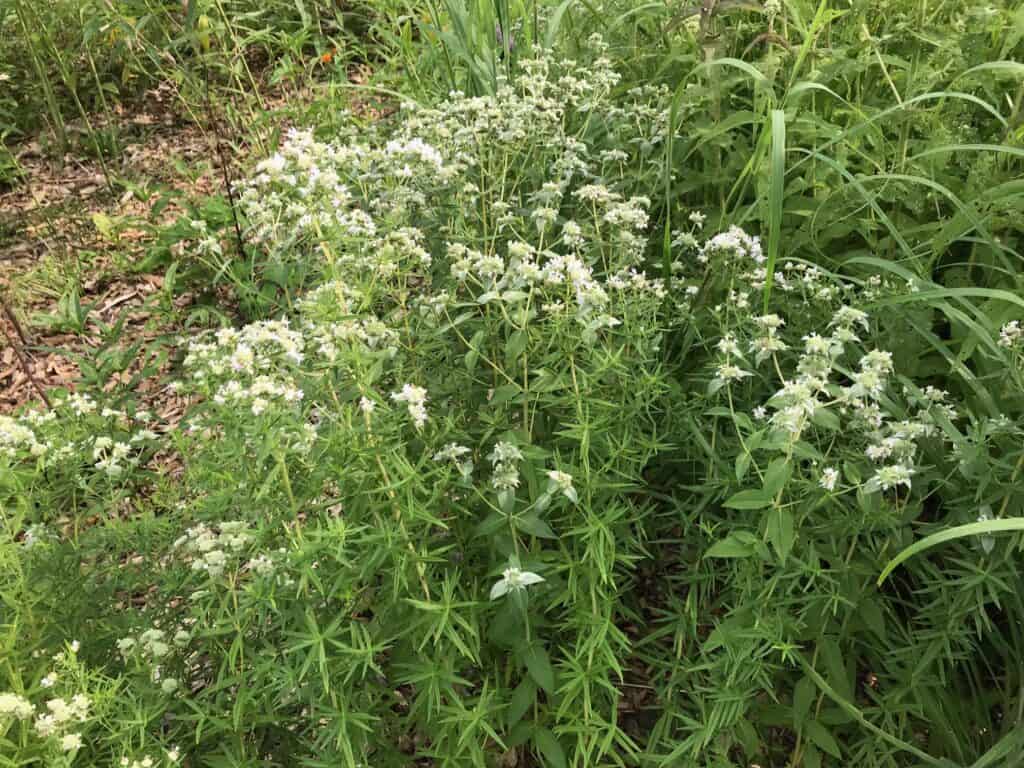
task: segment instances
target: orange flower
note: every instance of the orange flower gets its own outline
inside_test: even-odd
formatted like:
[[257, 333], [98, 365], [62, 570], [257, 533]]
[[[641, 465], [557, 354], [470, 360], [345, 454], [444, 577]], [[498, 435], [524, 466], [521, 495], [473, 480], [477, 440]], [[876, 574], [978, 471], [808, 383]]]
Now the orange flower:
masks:
[[328, 64], [332, 61], [334, 52], [337, 50], [335, 49], [330, 50], [321, 55], [320, 60], [322, 64]]

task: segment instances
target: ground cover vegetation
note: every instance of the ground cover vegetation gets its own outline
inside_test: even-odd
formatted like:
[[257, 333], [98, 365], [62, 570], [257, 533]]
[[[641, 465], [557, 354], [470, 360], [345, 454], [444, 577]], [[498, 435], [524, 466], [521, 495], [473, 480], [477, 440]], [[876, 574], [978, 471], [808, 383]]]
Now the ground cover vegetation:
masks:
[[[33, 207], [39, 229], [6, 220], [0, 244], [47, 232], [39, 259], [12, 258], [3, 285], [6, 368], [25, 390], [0, 417], [0, 766], [172, 766], [912, 766], [1009, 767], [1024, 764], [1024, 592], [1020, 569], [1024, 503], [1024, 8], [1009, 2], [709, 2], [701, 6], [624, 2], [429, 2], [16, 0], [0, 9], [0, 179], [10, 200], [39, 189], [41, 169], [95, 168], [95, 197]], [[138, 169], [139, 147], [156, 140], [138, 114], [158, 95], [170, 130], [199, 132], [208, 148], [179, 161], [175, 183]], [[63, 354], [76, 366], [55, 379], [34, 362]], [[136, 285], [128, 298], [89, 298], [99, 285]], [[77, 246], [81, 221], [98, 238]]]

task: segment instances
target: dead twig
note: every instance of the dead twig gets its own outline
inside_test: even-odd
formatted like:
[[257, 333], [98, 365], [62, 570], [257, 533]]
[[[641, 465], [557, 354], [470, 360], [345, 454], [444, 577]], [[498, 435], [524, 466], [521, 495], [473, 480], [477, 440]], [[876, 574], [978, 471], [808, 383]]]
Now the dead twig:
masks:
[[224, 151], [223, 142], [218, 119], [214, 112], [210, 98], [209, 85], [209, 72], [204, 59], [203, 64], [205, 97], [207, 113], [207, 118], [213, 131], [215, 140], [215, 146], [218, 157], [224, 183], [230, 206], [239, 254], [245, 258], [246, 252], [237, 209], [235, 196], [226, 156]]
[[13, 313], [4, 301], [0, 298], [0, 308], [14, 330], [17, 338], [11, 336], [5, 324], [5, 335], [10, 343], [22, 369], [31, 384], [47, 407], [52, 410], [52, 405], [43, 387], [35, 377], [31, 364], [25, 354], [24, 349], [28, 342], [24, 331]]
[[22, 344], [23, 345], [28, 346], [30, 342], [22, 326], [13, 313], [8, 307], [6, 303], [0, 300], [0, 305], [4, 314], [16, 332]]

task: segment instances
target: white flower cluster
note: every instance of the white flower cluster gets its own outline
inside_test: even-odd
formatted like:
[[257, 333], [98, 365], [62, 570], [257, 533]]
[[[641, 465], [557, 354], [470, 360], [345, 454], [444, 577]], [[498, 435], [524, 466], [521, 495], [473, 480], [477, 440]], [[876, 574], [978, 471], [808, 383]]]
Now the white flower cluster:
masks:
[[118, 477], [124, 473], [126, 460], [130, 461], [131, 447], [129, 443], [114, 440], [106, 435], [95, 438], [93, 445], [92, 457], [96, 468], [101, 470], [111, 477]]
[[284, 404], [295, 404], [303, 399], [304, 393], [291, 379], [281, 379], [267, 375], [256, 376], [247, 387], [237, 380], [229, 380], [219, 387], [213, 397], [214, 402], [220, 405], [246, 405], [254, 416], [259, 416], [268, 410], [275, 401]]
[[338, 362], [344, 350], [355, 348], [362, 350], [388, 349], [392, 355], [398, 342], [398, 334], [375, 317], [308, 325], [311, 343], [315, 345], [318, 355], [330, 365]]
[[184, 366], [191, 371], [192, 382], [212, 388], [214, 402], [218, 404], [247, 407], [257, 417], [276, 404], [287, 406], [300, 402], [304, 393], [296, 384], [289, 371], [304, 361], [305, 336], [293, 329], [287, 320], [255, 322], [240, 329], [222, 329], [217, 332], [213, 341], [195, 340], [189, 344]]
[[[935, 416], [953, 420], [957, 414], [945, 401], [947, 394], [930, 387], [918, 394], [907, 393], [907, 399], [919, 407], [909, 418], [892, 419], [885, 396], [894, 369], [892, 353], [876, 349], [862, 354], [855, 370], [840, 372], [839, 361], [850, 346], [861, 342], [857, 332], [869, 330], [869, 319], [865, 311], [842, 305], [833, 315], [827, 336], [812, 332], [802, 336], [802, 351], [796, 359], [794, 376], [782, 379], [781, 386], [762, 408], [755, 409], [754, 417], [765, 419], [794, 444], [813, 423], [825, 423], [827, 410], [848, 417], [846, 440], [864, 440], [866, 457], [879, 466], [864, 488], [869, 491], [891, 490], [899, 486], [911, 487], [919, 441], [936, 434]], [[769, 314], [751, 319], [758, 332], [750, 348], [759, 363], [790, 347], [780, 336], [786, 322], [777, 315]], [[717, 368], [717, 382], [727, 383], [751, 376], [731, 361], [744, 356], [738, 340], [730, 332], [717, 343], [717, 350], [725, 356]], [[818, 482], [827, 491], [835, 490], [840, 473], [834, 468], [825, 468]], [[775, 359], [775, 367], [782, 377], [779, 361]]]
[[510, 566], [503, 571], [502, 578], [492, 586], [489, 599], [494, 600], [507, 594], [521, 592], [528, 587], [545, 581], [545, 579], [537, 574], [529, 571], [525, 571], [516, 566]]
[[73, 412], [77, 415], [87, 415], [93, 413], [97, 410], [97, 404], [89, 395], [85, 394], [74, 393], [70, 395], [67, 402]]
[[[147, 412], [141, 411], [131, 418], [123, 411], [106, 408], [100, 409], [93, 399], [85, 395], [73, 394], [54, 403], [54, 411], [28, 411], [16, 417], [0, 415], [0, 459], [6, 458], [11, 461], [34, 460], [49, 468], [70, 461], [88, 461], [112, 478], [119, 477], [138, 463], [140, 444], [149, 444], [159, 439], [159, 435], [148, 427], [137, 428], [139, 423], [153, 420]], [[96, 433], [99, 428], [126, 434], [120, 439]], [[90, 416], [92, 420], [88, 424], [77, 421], [82, 416]], [[98, 420], [106, 421], [102, 427]]]
[[12, 717], [19, 720], [24, 720], [32, 717], [35, 711], [33, 706], [29, 700], [24, 697], [14, 693], [8, 692], [0, 693], [0, 717]]
[[499, 441], [495, 445], [489, 457], [493, 469], [492, 482], [493, 487], [500, 491], [512, 491], [519, 486], [520, 480], [517, 463], [523, 460], [523, 455], [517, 446], [507, 442]]
[[464, 480], [468, 480], [472, 474], [474, 467], [473, 461], [467, 457], [471, 452], [470, 448], [454, 443], [449, 443], [433, 455], [433, 461], [441, 463], [452, 463], [458, 468], [460, 473]]
[[205, 572], [214, 577], [222, 576], [229, 565], [237, 564], [242, 553], [254, 540], [254, 535], [249, 525], [242, 521], [225, 521], [218, 523], [215, 528], [202, 523], [190, 528], [174, 542], [173, 549], [182, 551], [190, 562], [192, 570]]
[[[585, 66], [571, 61], [556, 62], [548, 58], [519, 61], [521, 73], [511, 82], [502, 80], [493, 96], [468, 97], [460, 93], [452, 93], [448, 101], [435, 108], [425, 108], [412, 104], [403, 104], [406, 135], [425, 137], [432, 145], [445, 148], [451, 167], [460, 171], [475, 167], [482, 159], [478, 147], [495, 147], [499, 149], [527, 145], [536, 150], [552, 152], [556, 158], [553, 167], [556, 177], [566, 179], [578, 172], [585, 147], [566, 130], [566, 115], [571, 112], [588, 112], [608, 106], [607, 96], [619, 79], [607, 57], [600, 56]], [[642, 123], [625, 108], [620, 114], [610, 115], [619, 126]], [[604, 43], [593, 37], [588, 44], [599, 51]], [[621, 157], [613, 155], [606, 162], [621, 163]], [[651, 135], [658, 135], [657, 127], [648, 124]]]
[[253, 322], [238, 330], [230, 328], [219, 329], [212, 342], [193, 341], [189, 344], [184, 366], [194, 369], [193, 379], [201, 380], [209, 375], [220, 376], [254, 376], [267, 371], [276, 369], [282, 359], [296, 365], [302, 362], [305, 341], [302, 333], [291, 328], [288, 320]]
[[168, 643], [167, 631], [154, 627], [143, 632], [137, 637], [127, 637], [120, 639], [117, 643], [118, 652], [127, 657], [131, 654], [139, 654], [144, 659], [150, 662], [158, 662], [168, 656], [172, 650], [172, 646], [180, 648], [187, 646], [191, 639], [190, 633], [183, 629], [178, 630]]
[[48, 441], [41, 441], [26, 419], [17, 419], [4, 415], [0, 415], [0, 456], [12, 459], [18, 458], [20, 454], [27, 452], [30, 456], [43, 456], [51, 450], [52, 446]]
[[62, 733], [71, 727], [88, 720], [91, 703], [89, 697], [84, 694], [76, 694], [69, 700], [61, 698], [53, 698], [46, 702], [46, 712], [38, 715], [35, 720], [34, 727], [39, 736], [45, 738], [54, 735], [62, 735], [64, 739], [69, 739], [61, 746], [67, 751], [79, 748], [81, 744], [80, 738], [75, 734], [68, 734]]
[[[27, 697], [11, 692], [0, 693], [0, 720], [6, 717], [24, 721], [34, 717], [33, 730], [42, 739], [56, 738], [58, 747], [65, 752], [74, 752], [83, 746], [81, 734], [71, 730], [89, 720], [92, 701], [86, 693], [77, 693], [69, 698], [55, 697], [48, 699], [38, 711]], [[81, 645], [75, 641], [68, 645], [70, 655], [62, 650], [52, 658], [59, 664], [71, 661]], [[40, 686], [45, 689], [51, 688], [58, 679], [57, 673], [51, 673], [40, 681]]]
[[508, 245], [508, 262], [497, 254], [483, 254], [459, 244], [449, 244], [448, 251], [452, 274], [463, 288], [470, 288], [470, 281], [484, 290], [475, 297], [480, 304], [498, 301], [513, 304], [524, 301], [532, 292], [539, 293], [541, 309], [551, 315], [564, 315], [568, 307], [572, 307], [572, 314], [584, 327], [588, 334], [622, 324], [621, 320], [609, 312], [613, 303], [609, 295], [610, 290], [630, 294], [619, 297], [618, 306], [624, 305], [640, 296], [648, 296], [657, 301], [664, 297], [665, 291], [662, 281], [649, 278], [631, 267], [604, 280], [597, 279], [592, 268], [576, 253], [561, 254], [548, 250], [538, 253], [527, 243], [513, 242]]
[[440, 152], [420, 137], [400, 136], [379, 147], [358, 143], [345, 145], [324, 143], [314, 140], [311, 132], [292, 129], [288, 133], [279, 153], [258, 164], [255, 175], [241, 194], [240, 201], [256, 240], [285, 249], [298, 238], [305, 237], [320, 243], [328, 232], [337, 239], [374, 237], [377, 230], [372, 218], [349, 189], [351, 184], [388, 188], [391, 192], [378, 201], [378, 206], [425, 205], [428, 198], [415, 185], [442, 183], [452, 175]]
[[[673, 231], [672, 247], [687, 254], [696, 253], [695, 259], [705, 273], [699, 278], [704, 281], [722, 274], [732, 275], [735, 279], [729, 291], [727, 302], [716, 306], [715, 312], [730, 310], [748, 312], [767, 285], [769, 277], [765, 255], [759, 238], [749, 235], [739, 227], [733, 226], [727, 231], [713, 236], [701, 245], [693, 232]], [[816, 265], [787, 260], [770, 275], [773, 288], [783, 293], [800, 295], [806, 301], [830, 304], [840, 297], [844, 288]], [[670, 264], [673, 275], [672, 287], [693, 295], [700, 291], [699, 285], [686, 283], [680, 275], [688, 271], [688, 263], [677, 258]], [[703, 225], [703, 215], [690, 216], [697, 229]]]
[[549, 479], [549, 493], [557, 492], [561, 494], [574, 504], [578, 502], [578, 495], [573, 483], [573, 476], [561, 470], [551, 470], [546, 473]]
[[298, 302], [298, 307], [305, 317], [319, 320], [318, 313], [325, 313], [327, 319], [349, 316], [356, 314], [363, 299], [363, 292], [342, 280], [328, 280], [304, 295]]
[[[162, 763], [160, 758], [154, 758], [145, 754], [143, 757], [134, 759], [124, 756], [119, 760], [118, 765], [122, 768], [155, 768]], [[176, 764], [180, 759], [180, 752], [177, 747], [173, 747], [166, 752], [166, 758], [167, 764]]]
[[821, 473], [819, 484], [823, 489], [830, 492], [834, 491], [840, 476], [839, 471], [833, 467], [826, 467]]
[[[371, 313], [353, 317], [360, 309], [364, 294], [340, 279], [319, 286], [298, 303], [301, 321], [294, 327], [287, 321], [261, 321], [237, 329], [223, 329], [211, 340], [204, 339], [191, 342], [185, 363], [194, 386], [208, 393], [215, 404], [246, 410], [257, 416], [267, 413], [277, 414], [282, 409], [292, 409], [306, 398], [298, 379], [318, 366], [350, 366], [364, 355], [380, 353], [386, 358], [395, 355], [399, 338], [396, 332]], [[292, 442], [297, 449], [306, 448], [316, 432], [308, 423]]]
[[1020, 321], [1015, 320], [1007, 323], [1001, 327], [998, 343], [1000, 347], [1013, 348], [1020, 346], [1024, 346], [1024, 326], [1022, 326]]
[[764, 263], [765, 259], [759, 238], [748, 235], [745, 231], [738, 227], [732, 226], [725, 232], [715, 235], [705, 242], [697, 257], [698, 263], [709, 264], [720, 259], [724, 263], [738, 263], [742, 265], [748, 260], [760, 265]]
[[421, 429], [426, 423], [428, 416], [426, 409], [427, 393], [426, 388], [406, 383], [400, 391], [391, 393], [391, 399], [396, 402], [406, 402], [408, 412], [416, 428]]

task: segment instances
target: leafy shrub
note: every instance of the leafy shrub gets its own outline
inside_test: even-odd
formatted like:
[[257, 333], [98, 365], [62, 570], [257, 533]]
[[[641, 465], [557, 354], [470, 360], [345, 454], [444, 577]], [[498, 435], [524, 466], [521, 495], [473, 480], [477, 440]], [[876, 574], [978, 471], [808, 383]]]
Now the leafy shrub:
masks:
[[[775, 263], [757, 238], [736, 227], [705, 236], [705, 213], [689, 211], [664, 252], [651, 244], [650, 195], [663, 177], [670, 94], [652, 87], [617, 92], [618, 78], [599, 39], [587, 64], [524, 58], [514, 80], [500, 79], [494, 96], [453, 95], [436, 107], [410, 104], [381, 132], [322, 138], [298, 129], [254, 170], [240, 199], [250, 238], [250, 281], [278, 285], [248, 324], [185, 339], [179, 388], [193, 403], [185, 422], [158, 441], [174, 461], [145, 486], [136, 472], [111, 473], [107, 453], [135, 426], [119, 413], [107, 424], [27, 415], [0, 423], [4, 502], [20, 512], [4, 519], [2, 595], [13, 613], [0, 725], [10, 754], [100, 765], [173, 756], [192, 765], [634, 765], [843, 765], [990, 764], [1021, 748], [1018, 541], [975, 534], [908, 563], [880, 587], [876, 577], [916, 533], [1008, 514], [1019, 500], [1022, 371], [1020, 326], [995, 321], [956, 292], [876, 259], [843, 276], [785, 254]], [[33, 506], [50, 483], [46, 441], [70, 445], [59, 519]], [[57, 684], [64, 702], [89, 696], [58, 733], [44, 726], [46, 689]], [[195, 257], [231, 270], [233, 255], [195, 225], [187, 233]], [[950, 318], [970, 331], [946, 346], [932, 332], [934, 317]], [[984, 298], [1017, 313], [1024, 304], [1011, 292], [987, 290]], [[123, 518], [85, 516], [103, 503], [125, 503]], [[74, 528], [43, 533], [24, 525], [48, 520]], [[998, 386], [975, 375], [986, 364], [1001, 372]], [[275, 279], [291, 268], [304, 272], [297, 284]], [[933, 352], [946, 366], [919, 366]], [[114, 430], [110, 444], [88, 431]]]

